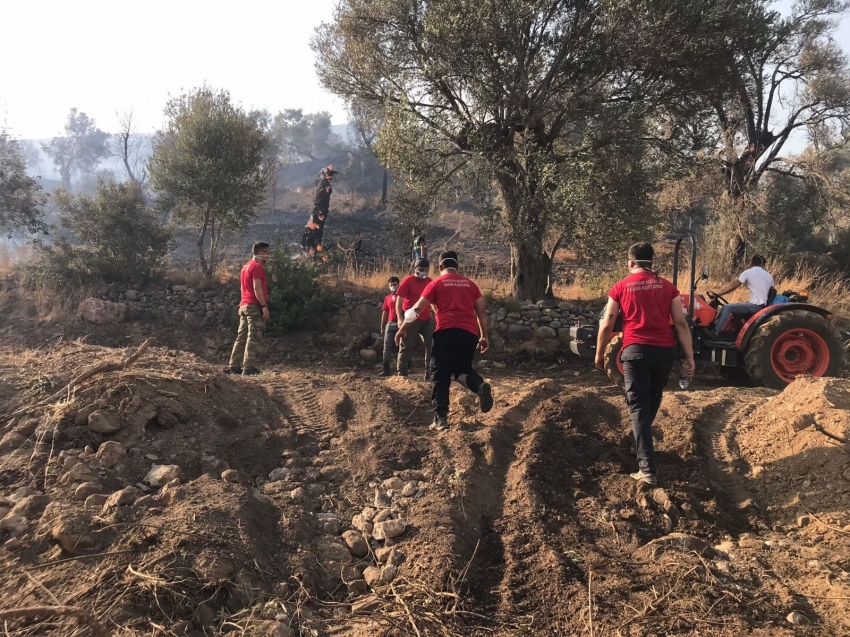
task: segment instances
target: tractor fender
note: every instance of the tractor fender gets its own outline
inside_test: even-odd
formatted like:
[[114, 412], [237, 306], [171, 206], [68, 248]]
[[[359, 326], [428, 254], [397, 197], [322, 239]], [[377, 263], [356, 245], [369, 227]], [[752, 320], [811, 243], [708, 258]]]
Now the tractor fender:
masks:
[[736, 348], [740, 351], [744, 350], [758, 327], [771, 317], [777, 314], [797, 310], [801, 310], [813, 312], [820, 315], [829, 320], [833, 317], [832, 313], [823, 308], [805, 303], [782, 303], [765, 307], [750, 318], [741, 329], [736, 340]]

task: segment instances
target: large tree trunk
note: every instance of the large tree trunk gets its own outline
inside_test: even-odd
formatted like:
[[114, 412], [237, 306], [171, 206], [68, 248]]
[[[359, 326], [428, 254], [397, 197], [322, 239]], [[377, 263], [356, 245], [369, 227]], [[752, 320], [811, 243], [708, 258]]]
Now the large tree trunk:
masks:
[[544, 208], [534, 195], [536, 188], [522, 182], [522, 177], [515, 174], [503, 173], [497, 177], [510, 229], [511, 257], [511, 278], [512, 294], [516, 299], [537, 301], [545, 298], [551, 266], [550, 260], [543, 247], [543, 238], [546, 233], [547, 214]]
[[63, 188], [70, 193], [72, 186], [71, 179], [70, 166], [60, 166], [60, 174]]
[[511, 246], [512, 294], [516, 299], [537, 301], [545, 298], [548, 285], [549, 265], [549, 260], [538, 241], [515, 244]]

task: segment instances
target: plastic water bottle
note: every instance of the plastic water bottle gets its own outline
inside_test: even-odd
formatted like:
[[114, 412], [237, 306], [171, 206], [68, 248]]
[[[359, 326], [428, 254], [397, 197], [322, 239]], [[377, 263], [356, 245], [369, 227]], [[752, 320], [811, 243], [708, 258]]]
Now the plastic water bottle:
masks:
[[686, 390], [689, 385], [691, 378], [683, 374], [680, 374], [679, 379], [679, 386], [681, 390]]

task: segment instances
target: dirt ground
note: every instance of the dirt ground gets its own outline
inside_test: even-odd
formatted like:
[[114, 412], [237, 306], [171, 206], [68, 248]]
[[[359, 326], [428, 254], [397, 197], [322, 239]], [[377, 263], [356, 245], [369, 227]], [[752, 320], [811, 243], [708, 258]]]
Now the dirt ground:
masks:
[[[0, 611], [37, 606], [76, 606], [95, 618], [109, 635], [511, 636], [538, 635], [850, 635], [850, 450], [822, 432], [847, 438], [850, 381], [801, 379], [784, 391], [703, 385], [666, 394], [657, 423], [661, 487], [639, 490], [627, 475], [633, 467], [622, 395], [593, 370], [576, 363], [545, 371], [487, 368], [497, 402], [491, 413], [480, 415], [474, 395], [453, 387], [450, 431], [432, 432], [428, 385], [414, 374], [380, 380], [372, 369], [325, 362], [280, 365], [255, 378], [230, 377], [190, 353], [152, 347], [125, 370], [119, 364], [136, 350], [59, 340], [38, 348], [7, 344], [0, 349], [0, 545]], [[96, 635], [76, 619], [48, 615], [4, 620], [4, 635]], [[77, 375], [111, 361], [119, 366], [55, 395]], [[166, 474], [164, 485], [149, 473], [159, 465]]]

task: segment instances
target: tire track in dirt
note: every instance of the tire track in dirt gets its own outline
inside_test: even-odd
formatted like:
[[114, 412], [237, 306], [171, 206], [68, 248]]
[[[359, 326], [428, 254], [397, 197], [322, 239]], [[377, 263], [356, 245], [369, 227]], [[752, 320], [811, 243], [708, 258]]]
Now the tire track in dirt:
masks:
[[758, 506], [754, 495], [746, 488], [744, 476], [750, 472], [750, 467], [742, 457], [736, 440], [737, 434], [737, 425], [742, 415], [751, 411], [764, 400], [764, 395], [748, 396], [746, 402], [741, 402], [740, 389], [734, 397], [729, 395], [729, 390], [722, 389], [691, 395], [683, 401], [686, 408], [693, 409], [698, 400], [703, 404], [694, 421], [695, 442], [700, 455], [707, 460], [707, 469], [709, 478], [723, 494], [727, 505], [737, 511], [743, 512]]

